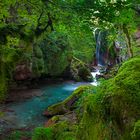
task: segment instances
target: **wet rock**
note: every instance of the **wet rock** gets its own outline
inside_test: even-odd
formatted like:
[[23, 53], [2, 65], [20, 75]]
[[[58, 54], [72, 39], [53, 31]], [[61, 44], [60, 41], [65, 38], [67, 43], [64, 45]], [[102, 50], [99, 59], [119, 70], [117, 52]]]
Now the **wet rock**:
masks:
[[48, 108], [48, 110], [47, 110], [42, 114], [48, 117], [51, 117], [55, 115], [62, 115], [68, 112], [74, 108], [74, 105], [78, 99], [78, 97], [72, 97], [72, 98], [68, 100], [68, 101], [63, 104], [57, 104]]
[[73, 94], [65, 100], [64, 101], [57, 104], [51, 106], [46, 109], [43, 114], [44, 115], [47, 117], [51, 117], [55, 115], [63, 115], [69, 112], [75, 108], [77, 106], [75, 105], [80, 98], [84, 92], [86, 90], [91, 87], [90, 85], [88, 86], [81, 86], [73, 92]]
[[66, 103], [66, 107], [67, 105], [70, 109], [78, 99], [78, 97], [72, 97], [71, 100], [70, 100]]
[[27, 65], [28, 64], [23, 64], [25, 63], [17, 65], [15, 70], [14, 79], [18, 81], [22, 80], [26, 80], [30, 78], [31, 78], [32, 73], [30, 69]]
[[44, 115], [47, 117], [51, 117], [55, 115], [59, 115], [64, 114], [69, 110], [67, 109], [66, 109], [65, 105], [61, 104], [57, 104], [55, 105], [54, 105], [48, 108], [43, 114]]
[[43, 115], [47, 117], [51, 117], [53, 115], [47, 110], [43, 112]]
[[18, 127], [17, 122], [17, 118], [15, 114], [10, 112], [5, 112], [3, 116], [0, 117], [0, 134], [4, 132], [5, 130], [14, 129]]
[[76, 81], [86, 81], [90, 82], [93, 81], [93, 78], [91, 74], [90, 69], [85, 63], [80, 60], [76, 58], [73, 58], [73, 60], [71, 62], [70, 72], [72, 76], [72, 78]]
[[79, 67], [79, 75], [82, 80], [90, 82], [93, 81], [93, 78], [89, 69], [90, 68], [85, 67], [81, 67], [80, 69]]
[[77, 116], [75, 112], [74, 111], [70, 111], [68, 112], [63, 115], [57, 115], [48, 120], [45, 124], [45, 127], [50, 127], [56, 124], [56, 123], [67, 122], [71, 124], [76, 124], [77, 122]]
[[104, 78], [104, 75], [102, 74], [98, 74], [100, 75], [96, 74], [96, 78], [97, 80], [101, 78]]
[[55, 124], [56, 121], [51, 119], [50, 119], [45, 123], [45, 127], [49, 127]]
[[66, 121], [73, 124], [77, 122], [77, 116], [75, 112], [73, 111], [71, 111], [67, 113], [62, 116], [59, 117], [59, 121]]
[[97, 67], [92, 66], [91, 69], [92, 72], [96, 72], [97, 71]]

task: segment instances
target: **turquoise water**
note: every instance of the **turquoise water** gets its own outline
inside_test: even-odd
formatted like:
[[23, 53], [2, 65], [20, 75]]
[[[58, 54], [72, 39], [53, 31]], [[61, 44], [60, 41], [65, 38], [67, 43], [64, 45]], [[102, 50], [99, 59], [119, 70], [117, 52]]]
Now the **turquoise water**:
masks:
[[0, 118], [0, 131], [11, 129], [27, 128], [30, 127], [36, 127], [44, 124], [44, 123], [47, 119], [42, 115], [44, 110], [49, 106], [53, 104], [57, 103], [63, 100], [69, 96], [78, 86], [86, 84], [90, 84], [89, 83], [79, 82], [63, 82], [65, 83], [54, 84], [46, 86], [45, 87], [41, 89], [43, 94], [40, 96], [36, 97], [32, 97], [32, 98], [22, 102], [17, 102], [8, 104], [3, 107], [7, 110], [12, 110], [11, 112], [7, 112], [4, 117]]

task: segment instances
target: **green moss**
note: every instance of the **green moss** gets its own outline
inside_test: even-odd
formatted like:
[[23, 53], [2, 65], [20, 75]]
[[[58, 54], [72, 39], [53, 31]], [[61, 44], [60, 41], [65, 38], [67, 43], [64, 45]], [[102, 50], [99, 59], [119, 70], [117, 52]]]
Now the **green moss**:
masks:
[[121, 88], [122, 88], [130, 93], [133, 93], [140, 92], [139, 88], [140, 82], [140, 58], [134, 58], [124, 63], [121, 68], [120, 68], [118, 73], [116, 77], [115, 78], [115, 84]]
[[85, 105], [83, 115], [81, 119], [77, 135], [77, 139], [80, 140], [102, 140], [106, 139], [110, 140], [113, 136], [113, 140], [119, 140], [119, 133], [116, 127], [117, 126], [113, 124], [113, 121], [110, 115], [110, 111], [109, 113], [108, 110], [110, 106], [110, 104], [105, 102], [105, 98], [106, 98], [104, 94], [92, 94], [94, 95], [89, 95], [85, 100]]
[[93, 75], [92, 77], [91, 73], [89, 69], [84, 62], [80, 60], [75, 57], [74, 56], [71, 62], [70, 68], [71, 74], [74, 80], [79, 81], [90, 81], [88, 82], [93, 81]]
[[53, 131], [55, 136], [54, 136], [56, 140], [63, 140], [61, 139], [66, 140], [76, 140], [76, 133], [75, 133], [77, 129], [77, 126], [69, 123], [67, 121], [63, 121], [63, 122], [58, 123], [53, 126]]
[[53, 139], [53, 135], [52, 128], [51, 128], [37, 127], [39, 128], [35, 128], [32, 138], [32, 140], [52, 140]]
[[76, 140], [76, 137], [74, 132], [65, 132], [61, 134], [57, 139], [58, 140], [62, 140], [63, 137], [63, 140]]
[[91, 85], [87, 86], [81, 86], [73, 92], [71, 96], [70, 96], [65, 100], [64, 101], [57, 104], [51, 106], [47, 109], [51, 115], [59, 114], [63, 114], [75, 108], [76, 108], [76, 103], [77, 105], [78, 99], [79, 101], [81, 97], [86, 93], [91, 93], [89, 92], [93, 90], [93, 86], [89, 86]]
[[139, 140], [140, 138], [140, 120], [139, 120], [134, 124], [134, 128], [131, 134], [132, 140]]
[[63, 121], [58, 123], [57, 123], [52, 126], [53, 127], [46, 128], [40, 127], [35, 129], [33, 133], [32, 140], [55, 140], [53, 139], [58, 140], [77, 140], [75, 139], [76, 135], [75, 131], [77, 130], [77, 126], [76, 125], [72, 125], [68, 122], [67, 121]]
[[120, 69], [118, 73], [114, 78], [104, 82], [99, 86], [97, 90], [97, 94], [90, 95], [85, 99], [84, 106], [83, 116], [82, 116], [77, 135], [78, 140], [106, 140], [104, 139], [112, 140], [110, 139], [117, 140], [129, 140], [130, 136], [131, 128], [133, 124], [140, 116], [139, 108], [140, 108], [140, 75], [140, 59], [138, 58], [134, 58], [124, 63]]

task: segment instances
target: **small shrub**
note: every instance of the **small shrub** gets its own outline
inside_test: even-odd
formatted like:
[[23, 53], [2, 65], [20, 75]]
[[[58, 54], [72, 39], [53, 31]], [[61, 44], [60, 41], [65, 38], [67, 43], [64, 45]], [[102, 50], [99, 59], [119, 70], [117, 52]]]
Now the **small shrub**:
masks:
[[52, 129], [51, 128], [37, 127], [39, 128], [35, 128], [32, 138], [32, 140], [53, 140], [52, 137], [53, 136]]

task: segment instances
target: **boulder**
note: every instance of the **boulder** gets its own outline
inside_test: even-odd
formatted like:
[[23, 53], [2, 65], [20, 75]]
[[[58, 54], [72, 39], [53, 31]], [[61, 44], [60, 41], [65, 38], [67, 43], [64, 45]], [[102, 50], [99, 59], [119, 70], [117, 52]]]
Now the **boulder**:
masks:
[[92, 75], [90, 71], [90, 69], [85, 63], [78, 59], [74, 57], [72, 61], [71, 60], [70, 72], [72, 76], [73, 79], [77, 81], [86, 81], [90, 82], [94, 80], [93, 79]]
[[51, 117], [55, 115], [62, 115], [71, 111], [75, 108], [76, 108], [76, 104], [79, 99], [81, 98], [85, 91], [91, 88], [93, 86], [89, 85], [90, 86], [85, 85], [87, 86], [81, 86], [73, 92], [73, 94], [65, 100], [64, 101], [57, 104], [51, 106], [47, 108], [48, 109], [44, 111], [43, 115], [45, 115], [47, 117]]

